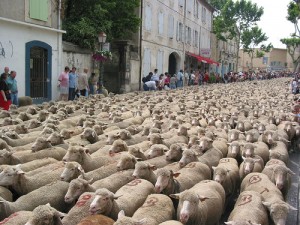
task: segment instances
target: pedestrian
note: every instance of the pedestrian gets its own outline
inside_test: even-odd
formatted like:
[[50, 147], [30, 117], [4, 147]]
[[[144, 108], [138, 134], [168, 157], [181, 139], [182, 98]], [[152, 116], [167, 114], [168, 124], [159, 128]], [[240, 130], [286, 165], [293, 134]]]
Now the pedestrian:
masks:
[[183, 87], [183, 80], [184, 76], [183, 78], [184, 74], [183, 76], [183, 70], [181, 69], [177, 74], [177, 85], [176, 83], [177, 88]]
[[10, 74], [9, 73], [10, 70], [9, 67], [5, 67], [4, 70], [5, 75], [6, 73], [7, 78], [8, 78]]
[[144, 92], [145, 91], [147, 91], [156, 90], [158, 85], [159, 85], [159, 81], [147, 81], [149, 82], [145, 82], [143, 85]]
[[18, 102], [18, 91], [17, 80], [15, 79], [17, 74], [16, 71], [11, 71], [10, 75], [7, 78], [6, 82], [9, 88], [11, 94], [11, 98], [12, 104], [13, 104], [17, 106], [19, 105]]
[[70, 70], [68, 66], [66, 66], [64, 70], [60, 75], [58, 79], [59, 82], [60, 94], [59, 100], [64, 101], [68, 101], [69, 91], [69, 72]]
[[194, 85], [196, 76], [195, 75], [193, 70], [191, 70], [190, 79], [190, 85]]
[[69, 100], [73, 101], [75, 98], [76, 93], [78, 84], [78, 74], [76, 74], [76, 67], [72, 67], [72, 69], [69, 73], [69, 89], [68, 100]]
[[170, 77], [171, 79], [170, 73], [169, 75], [166, 71], [165, 76], [165, 80], [164, 78], [165, 86], [170, 87]]
[[293, 79], [291, 83], [291, 89], [293, 94], [297, 94], [298, 92], [298, 84], [296, 80], [297, 79]]
[[151, 78], [153, 75], [153, 73], [152, 72], [148, 72], [150, 73], [146, 76], [142, 78], [142, 82], [145, 83], [151, 80]]
[[176, 78], [176, 74], [173, 74], [170, 79], [170, 89], [176, 89], [176, 85], [177, 79]]
[[151, 81], [159, 81], [158, 69], [155, 69], [152, 77], [151, 76]]
[[87, 92], [89, 89], [88, 84], [88, 80], [87, 76], [88, 70], [87, 68], [84, 68], [84, 72], [80, 74], [79, 73], [78, 80], [78, 88], [80, 92], [81, 97], [82, 96], [86, 96]]
[[89, 88], [89, 94], [96, 94], [97, 92], [98, 76], [97, 77], [95, 73], [91, 73], [91, 75], [88, 80]]
[[9, 88], [6, 82], [7, 78], [7, 74], [5, 73], [3, 73], [0, 78], [0, 108], [1, 108], [8, 111], [11, 104], [11, 97], [10, 93]]

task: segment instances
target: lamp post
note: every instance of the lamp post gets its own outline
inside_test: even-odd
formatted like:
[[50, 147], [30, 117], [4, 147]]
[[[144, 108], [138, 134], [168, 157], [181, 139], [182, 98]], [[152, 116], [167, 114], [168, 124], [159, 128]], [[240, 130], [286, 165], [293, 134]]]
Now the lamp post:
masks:
[[[99, 93], [102, 93], [103, 83], [103, 76], [104, 70], [103, 66], [103, 62], [101, 59], [99, 66], [100, 66], [99, 83]], [[98, 40], [100, 45], [100, 51], [104, 50], [103, 49], [103, 45], [106, 41], [106, 39], [107, 35], [103, 32], [100, 32], [98, 36]]]

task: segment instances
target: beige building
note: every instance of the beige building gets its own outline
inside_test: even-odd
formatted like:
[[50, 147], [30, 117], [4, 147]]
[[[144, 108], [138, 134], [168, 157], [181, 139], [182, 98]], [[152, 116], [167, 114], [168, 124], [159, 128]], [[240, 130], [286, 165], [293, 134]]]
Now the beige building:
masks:
[[268, 71], [294, 71], [293, 64], [292, 60], [286, 49], [273, 48], [270, 52], [266, 53], [265, 53], [264, 57], [260, 58], [253, 58], [253, 60], [251, 64], [251, 59], [248, 53], [244, 53], [242, 49], [239, 52], [239, 71], [249, 71], [251, 68], [255, 71], [259, 70]]

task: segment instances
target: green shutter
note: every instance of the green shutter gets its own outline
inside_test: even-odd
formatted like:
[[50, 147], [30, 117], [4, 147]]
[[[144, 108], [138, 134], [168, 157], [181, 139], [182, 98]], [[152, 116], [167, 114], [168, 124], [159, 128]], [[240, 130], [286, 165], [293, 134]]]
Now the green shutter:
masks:
[[39, 20], [46, 21], [48, 20], [48, 0], [30, 0], [30, 18]]

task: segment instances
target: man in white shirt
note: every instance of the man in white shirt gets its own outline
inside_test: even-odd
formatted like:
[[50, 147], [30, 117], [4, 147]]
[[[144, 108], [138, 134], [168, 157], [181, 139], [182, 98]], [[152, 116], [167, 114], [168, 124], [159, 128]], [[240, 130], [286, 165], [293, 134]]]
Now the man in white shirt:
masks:
[[146, 91], [156, 90], [159, 82], [157, 81], [149, 81], [145, 83], [144, 83], [143, 87], [145, 92]]
[[88, 89], [89, 91], [88, 85], [88, 81], [87, 74], [88, 70], [89, 69], [85, 68], [83, 73], [79, 74], [78, 79], [78, 88], [80, 92], [81, 97], [82, 96], [86, 96], [86, 93]]
[[153, 76], [151, 77], [151, 81], [159, 81], [158, 69], [155, 69], [154, 72]]

